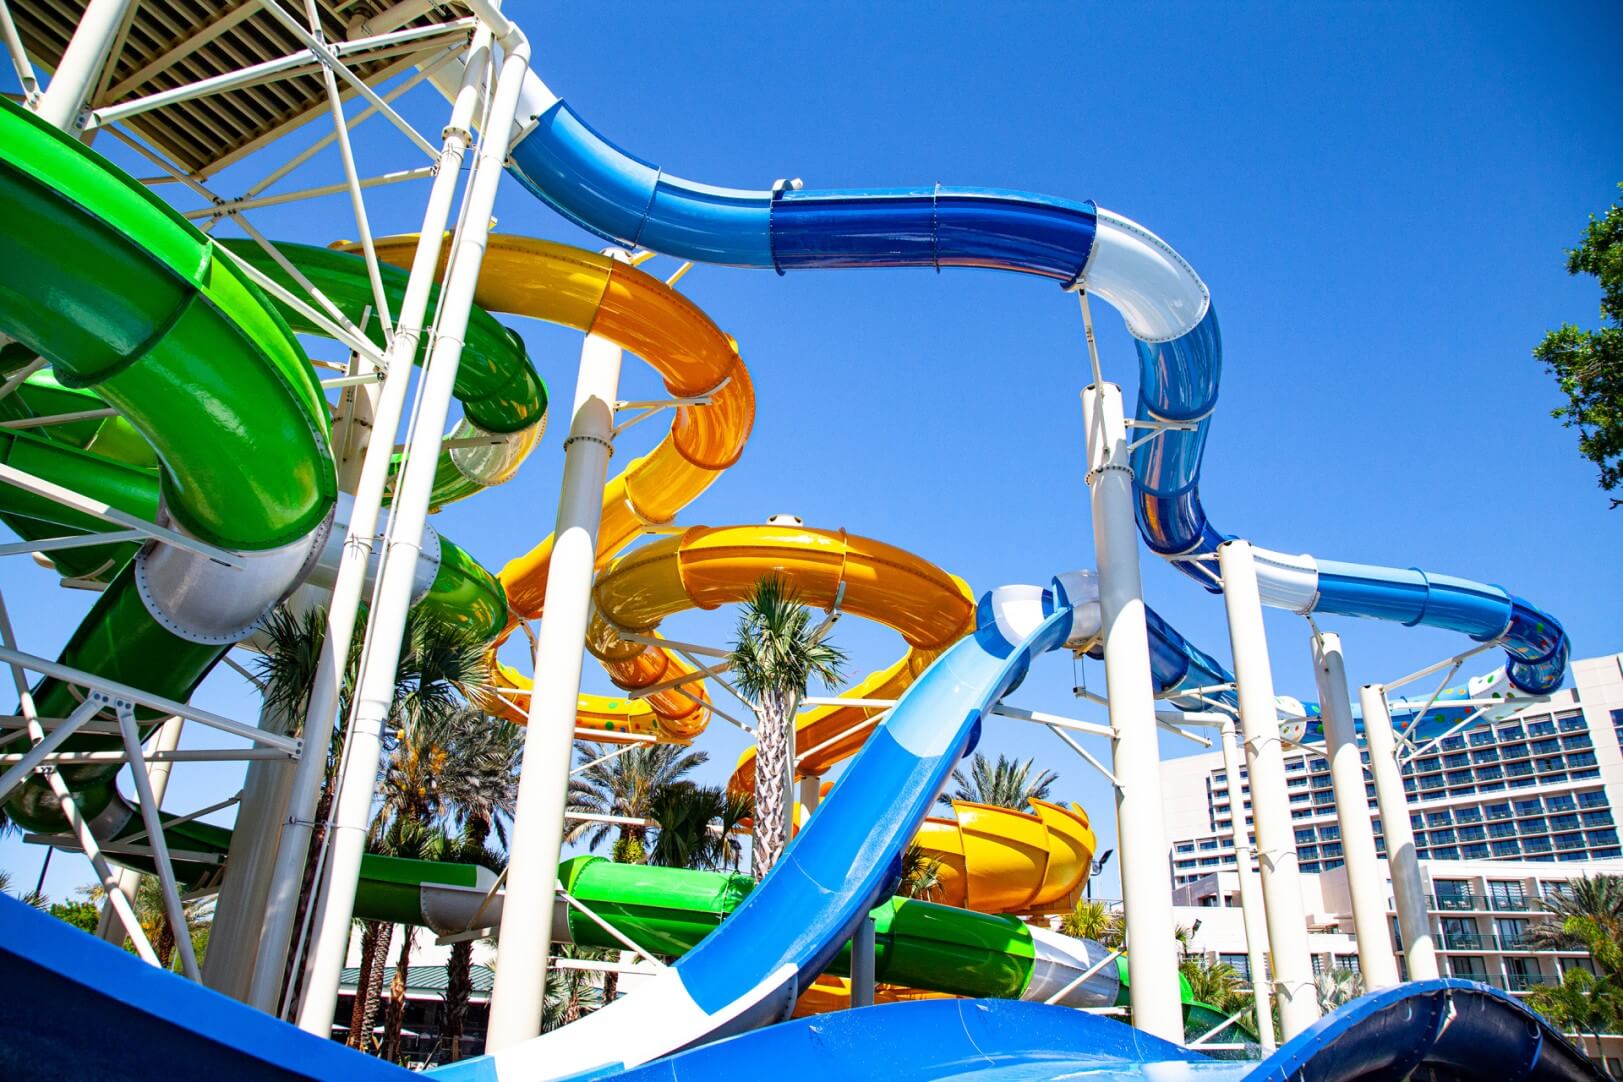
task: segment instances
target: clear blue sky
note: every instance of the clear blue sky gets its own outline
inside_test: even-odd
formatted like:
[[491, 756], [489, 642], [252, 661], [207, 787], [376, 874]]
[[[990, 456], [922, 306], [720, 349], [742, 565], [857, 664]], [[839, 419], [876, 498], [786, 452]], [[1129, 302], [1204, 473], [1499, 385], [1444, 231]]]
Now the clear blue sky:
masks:
[[[1440, 571], [1498, 582], [1560, 616], [1582, 657], [1623, 649], [1623, 511], [1610, 512], [1573, 435], [1549, 418], [1560, 394], [1528, 353], [1549, 326], [1597, 321], [1598, 288], [1565, 275], [1563, 251], [1623, 181], [1623, 72], [1614, 61], [1623, 19], [1615, 5], [1237, 6], [1179, 4], [1086, 10], [1062, 5], [722, 6], [517, 5], [546, 81], [613, 141], [683, 177], [755, 188], [798, 175], [811, 187], [945, 183], [997, 185], [1100, 201], [1167, 237], [1207, 280], [1221, 315], [1226, 351], [1223, 397], [1207, 453], [1202, 492], [1217, 527], [1278, 549]], [[681, 286], [740, 342], [758, 392], [758, 425], [741, 462], [680, 518], [686, 525], [755, 522], [782, 511], [910, 548], [983, 588], [1093, 565], [1077, 394], [1088, 378], [1075, 302], [1046, 282], [979, 272], [770, 273], [698, 267]], [[443, 512], [437, 525], [495, 568], [550, 530], [562, 453], [557, 428], [513, 484]], [[993, 720], [981, 748], [1033, 757], [1061, 774], [1055, 793], [1093, 811], [1103, 848], [1115, 844], [1108, 788], [1048, 733]], [[1450, 635], [1336, 619], [1355, 681], [1388, 679], [1459, 649]], [[19, 559], [2, 572], [26, 648], [53, 655], [90, 601]], [[1146, 553], [1145, 597], [1198, 644], [1227, 659], [1222, 605]], [[268, 235], [318, 243], [355, 234], [346, 201], [336, 198], [258, 217]], [[1304, 622], [1268, 614], [1278, 691], [1313, 698]], [[499, 228], [597, 247], [509, 181], [498, 203]], [[521, 327], [558, 401], [569, 400], [579, 336], [529, 324]], [[1050, 658], [1016, 695], [1019, 705], [1097, 718], [1101, 711], [1072, 699], [1069, 662]], [[168, 807], [181, 811], [235, 791], [227, 768], [180, 767]], [[400, 136], [374, 119], [358, 136], [365, 173], [419, 165]], [[422, 187], [379, 189], [370, 202], [378, 233], [416, 228]], [[327, 128], [320, 122], [210, 183], [231, 196]], [[895, 636], [843, 620], [838, 636], [863, 673], [900, 652]], [[1096, 309], [1107, 373], [1134, 394], [1136, 365], [1118, 318]], [[257, 706], [237, 675], [211, 677], [198, 702], [243, 718]], [[718, 722], [700, 742], [719, 781], [744, 745], [742, 735]], [[671, 632], [720, 643], [731, 629], [724, 613], [670, 621]], [[427, 133], [437, 132], [444, 109], [430, 92], [412, 91], [402, 108]], [[80, 857], [60, 856], [47, 886], [58, 896], [91, 877]], [[0, 841], [0, 865], [31, 881], [41, 850]], [[337, 158], [327, 153], [294, 176], [295, 187], [337, 180]], [[659, 435], [646, 424], [618, 450], [622, 465]], [[654, 392], [647, 369], [629, 364], [628, 390]], [[589, 666], [588, 690], [611, 686]]]

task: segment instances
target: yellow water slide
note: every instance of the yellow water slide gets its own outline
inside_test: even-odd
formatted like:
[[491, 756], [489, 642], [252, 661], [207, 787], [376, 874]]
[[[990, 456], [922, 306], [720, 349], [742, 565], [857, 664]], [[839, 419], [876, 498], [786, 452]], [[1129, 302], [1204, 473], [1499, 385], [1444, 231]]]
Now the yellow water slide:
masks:
[[[711, 609], [745, 600], [762, 577], [776, 573], [786, 579], [803, 605], [865, 617], [897, 631], [908, 648], [901, 660], [867, 678], [847, 693], [850, 698], [894, 698], [944, 649], [972, 628], [974, 600], [966, 583], [922, 558], [882, 542], [837, 531], [773, 524], [692, 528], [641, 547], [613, 562], [594, 585], [595, 614], [588, 631], [587, 648], [600, 659], [616, 684], [631, 691], [670, 684], [692, 669], [673, 649], [627, 637], [653, 638], [665, 617], [690, 609]], [[796, 746], [811, 752], [817, 761], [836, 762], [859, 746], [865, 734], [864, 721], [879, 711], [869, 707], [841, 705], [820, 707], [797, 720]], [[695, 736], [705, 719], [667, 713], [664, 702], [692, 702], [686, 684], [648, 695], [664, 737], [681, 740]], [[808, 762], [804, 772], [821, 773]]]
[[[740, 456], [754, 421], [754, 391], [735, 343], [690, 301], [658, 279], [610, 257], [536, 239], [498, 235], [490, 238], [474, 302], [487, 310], [544, 320], [605, 338], [643, 359], [659, 374], [672, 398], [701, 400], [674, 408], [670, 430], [649, 453], [633, 460], [605, 488], [598, 546], [599, 567], [650, 529], [665, 526]], [[581, 695], [577, 723], [611, 741], [624, 734], [668, 736], [702, 729], [708, 714], [703, 686], [695, 683], [688, 695], [668, 695], [641, 701]], [[552, 548], [551, 535], [529, 552], [508, 563], [499, 575], [510, 604], [510, 622], [503, 640], [524, 620], [540, 617]], [[496, 660], [492, 646], [492, 681], [499, 692], [484, 705], [518, 723], [525, 722], [524, 704], [512, 701], [528, 694], [531, 680]], [[415, 237], [399, 236], [377, 241], [379, 257], [405, 267], [414, 255]], [[669, 676], [686, 671], [683, 661], [672, 658]]]

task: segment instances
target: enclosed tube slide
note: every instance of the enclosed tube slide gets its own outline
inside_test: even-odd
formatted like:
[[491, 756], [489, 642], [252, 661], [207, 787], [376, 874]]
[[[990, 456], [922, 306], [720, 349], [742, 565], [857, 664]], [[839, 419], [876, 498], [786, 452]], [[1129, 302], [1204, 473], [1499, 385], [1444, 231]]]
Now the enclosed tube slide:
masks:
[[1035, 656], [1063, 645], [1092, 643], [1100, 630], [1086, 609], [1097, 598], [1089, 575], [1057, 579], [1054, 590], [1009, 586], [981, 598], [974, 633], [951, 645], [907, 691], [842, 775], [827, 800], [786, 850], [782, 858], [720, 928], [633, 995], [551, 1034], [441, 1070], [450, 1078], [515, 1080], [535, 1077], [539, 1069], [552, 1078], [633, 1066], [688, 1046], [787, 1018], [800, 991], [828, 967], [856, 926], [898, 880], [902, 849], [923, 821], [957, 760], [976, 742], [983, 714], [1022, 680]]
[[[942, 994], [1045, 1001], [1063, 991], [1062, 1007], [1102, 1007], [1122, 1001], [1123, 967], [1107, 965], [1080, 981], [1110, 953], [1096, 943], [1074, 939], [1013, 918], [895, 896], [882, 902], [869, 913], [876, 923], [876, 979], [882, 983]], [[744, 875], [616, 863], [585, 855], [560, 864], [559, 880], [568, 892], [616, 930], [650, 952], [672, 957], [684, 955], [711, 933], [750, 894], [754, 881]], [[364, 860], [356, 907], [356, 917], [427, 926], [443, 936], [499, 924], [504, 900], [494, 874], [483, 868], [371, 856]], [[553, 941], [616, 950], [625, 944], [560, 899], [551, 914]], [[843, 977], [849, 974], [849, 947], [833, 958], [828, 973]], [[800, 1007], [822, 1006], [831, 996], [822, 988], [813, 1002]]]
[[[739, 458], [754, 421], [754, 391], [734, 341], [682, 295], [646, 273], [613, 259], [548, 242], [509, 236], [491, 236], [474, 301], [486, 310], [541, 319], [603, 337], [644, 359], [660, 375], [671, 397], [703, 400], [676, 408], [668, 434], [647, 454], [631, 461], [605, 488], [597, 550], [600, 568], [652, 526], [666, 525]], [[641, 700], [582, 695], [576, 724], [602, 732], [606, 741], [625, 734], [672, 736], [702, 729], [708, 715], [706, 692], [695, 684], [696, 701], [676, 694]], [[509, 562], [499, 575], [511, 608], [509, 634], [519, 620], [540, 617], [553, 542], [550, 536], [530, 552]], [[376, 243], [379, 259], [407, 267], [415, 249], [414, 236], [383, 238]], [[492, 651], [493, 678], [498, 686], [526, 694], [532, 683], [516, 670], [496, 662]], [[485, 706], [519, 724], [527, 720], [523, 705], [495, 695]], [[693, 670], [685, 662], [672, 658], [669, 676]]]
[[[60, 657], [63, 663], [172, 699], [184, 700], [228, 648], [306, 577], [321, 580], [324, 564], [336, 565], [349, 501], [337, 496], [326, 401], [294, 333], [312, 328], [286, 322], [221, 247], [100, 158], [8, 102], [0, 115], [0, 207], [11, 226], [0, 276], [0, 324], [30, 359], [36, 353], [52, 363], [51, 372], [34, 373], [2, 406], [8, 417], [42, 416], [111, 405], [119, 416], [0, 434], [0, 455], [8, 464], [243, 555], [248, 566], [240, 571], [168, 545], [112, 545], [57, 553], [59, 571], [107, 587]], [[488, 430], [521, 433], [527, 450], [544, 424], [545, 391], [517, 340], [484, 315], [470, 335], [471, 376], [457, 385], [469, 409]], [[507, 606], [499, 583], [453, 543], [433, 537], [418, 599], [488, 638], [505, 626]], [[107, 840], [139, 827], [138, 813], [116, 790], [112, 764], [60, 769], [97, 836]], [[91, 517], [7, 485], [0, 493], [0, 517], [27, 540], [106, 528]], [[36, 777], [12, 793], [6, 811], [28, 828], [49, 833], [65, 825], [55, 794]], [[292, 254], [332, 294], [351, 295], [364, 276], [357, 258], [301, 247]], [[224, 852], [228, 832], [192, 821], [165, 830], [182, 851]], [[71, 687], [47, 679], [33, 693], [42, 717], [64, 717], [78, 704]], [[63, 750], [109, 747], [109, 737], [79, 734]], [[181, 861], [179, 873], [188, 880], [209, 869]], [[502, 478], [461, 470], [487, 484]]]
[[[1226, 537], [1209, 524], [1198, 490], [1200, 464], [1217, 399], [1222, 356], [1217, 318], [1206, 286], [1187, 261], [1162, 239], [1124, 216], [1084, 203], [1001, 189], [945, 187], [811, 191], [780, 183], [769, 191], [738, 190], [693, 183], [625, 153], [596, 132], [531, 73], [520, 109], [527, 133], [513, 149], [511, 169], [523, 184], [566, 218], [606, 239], [687, 259], [773, 269], [884, 267], [975, 267], [1031, 274], [1097, 294], [1118, 309], [1136, 341], [1141, 366], [1137, 419], [1182, 425], [1138, 446], [1132, 455], [1139, 526], [1148, 546], [1215, 593], [1221, 589], [1207, 561]], [[1417, 569], [1346, 563], [1256, 549], [1263, 603], [1302, 613], [1332, 613], [1450, 629], [1505, 648], [1507, 680], [1522, 693], [1543, 695], [1561, 684], [1569, 651], [1568, 638], [1555, 618], [1497, 586]]]
[[[293, 333], [212, 241], [156, 198], [83, 146], [8, 101], [0, 105], [0, 204], [7, 226], [0, 268], [0, 328], [49, 362], [64, 386], [91, 388], [119, 412], [152, 448], [160, 465], [157, 519], [196, 538], [243, 554], [247, 566], [239, 571], [170, 545], [149, 545], [114, 579], [61, 653], [62, 663], [182, 701], [228, 647], [297, 583], [325, 539], [336, 495], [325, 401]], [[34, 778], [18, 789], [7, 810], [32, 829], [54, 829], [62, 822], [53, 792]], [[115, 768], [84, 767], [61, 770], [92, 820], [113, 801]], [[33, 692], [41, 716], [64, 717], [78, 705], [69, 686], [46, 679]]]

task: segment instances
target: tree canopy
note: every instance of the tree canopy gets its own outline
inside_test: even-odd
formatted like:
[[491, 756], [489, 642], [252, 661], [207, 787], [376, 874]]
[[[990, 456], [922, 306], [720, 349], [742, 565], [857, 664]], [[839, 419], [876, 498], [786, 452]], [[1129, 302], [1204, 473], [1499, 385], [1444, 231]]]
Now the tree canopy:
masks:
[[[1548, 333], [1532, 354], [1554, 375], [1569, 403], [1551, 412], [1566, 427], [1578, 429], [1580, 452], [1600, 469], [1599, 485], [1608, 492], [1623, 486], [1623, 201], [1610, 207], [1602, 217], [1592, 215], [1580, 246], [1568, 251], [1567, 269], [1571, 275], [1588, 274], [1598, 278], [1602, 291], [1600, 310], [1603, 327], [1588, 331], [1569, 322]], [[1611, 507], [1623, 506], [1623, 498], [1612, 498]]]

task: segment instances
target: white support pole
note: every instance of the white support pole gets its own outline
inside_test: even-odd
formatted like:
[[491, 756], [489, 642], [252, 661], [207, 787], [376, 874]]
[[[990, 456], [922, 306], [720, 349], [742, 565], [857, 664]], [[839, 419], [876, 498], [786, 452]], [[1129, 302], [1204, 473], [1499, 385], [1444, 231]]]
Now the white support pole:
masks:
[[876, 928], [871, 914], [864, 913], [851, 939], [850, 976], [851, 985], [850, 1008], [873, 1006], [874, 1002], [875, 970], [876, 963], [875, 952]]
[[159, 799], [155, 793], [142, 755], [141, 742], [135, 718], [134, 704], [125, 701], [115, 703], [115, 710], [130, 763], [130, 770], [140, 804], [140, 811], [147, 833], [147, 843], [151, 850], [167, 916], [185, 976], [195, 982], [201, 978], [192, 942], [184, 905], [181, 899], [159, 810]]
[[810, 816], [820, 804], [822, 779], [820, 775], [809, 774], [799, 780], [799, 802], [806, 816]]
[[480, 97], [479, 84], [490, 46], [489, 33], [476, 34], [444, 135], [437, 171], [432, 184], [394, 334], [385, 358], [386, 373], [371, 418], [370, 436], [356, 486], [344, 547], [334, 583], [323, 647], [305, 719], [305, 753], [294, 773], [282, 838], [271, 874], [265, 921], [253, 969], [249, 1004], [273, 1014], [277, 1011], [317, 808], [326, 775], [327, 757], [342, 683], [390, 473], [393, 447], [410, 385], [413, 367], [465, 152], [470, 143], [473, 114]]
[[[432, 351], [420, 382], [415, 421], [389, 523], [346, 742], [346, 762], [336, 808], [330, 858], [324, 870], [314, 934], [309, 982], [299, 1008], [299, 1026], [308, 1032], [324, 1036], [329, 1032], [350, 930], [350, 924], [377, 776], [383, 728], [393, 700], [397, 665], [411, 601], [439, 452], [491, 223], [491, 215], [506, 156], [505, 140], [488, 134], [511, 130], [530, 51], [521, 37], [509, 41], [497, 81], [485, 137], [481, 139], [463, 207], [463, 224], [456, 237]], [[556, 766], [566, 775], [569, 757], [561, 756]]]
[[1098, 566], [1104, 658], [1108, 684], [1123, 899], [1129, 948], [1130, 992], [1134, 1026], [1166, 1040], [1180, 1042], [1184, 1036], [1161, 781], [1159, 748], [1132, 495], [1132, 482], [1120, 387], [1098, 381], [1082, 393], [1095, 548]]
[[1259, 1044], [1266, 1056], [1278, 1046], [1273, 1022], [1270, 989], [1266, 974], [1268, 952], [1267, 927], [1260, 884], [1254, 867], [1255, 849], [1250, 840], [1244, 811], [1243, 782], [1235, 722], [1229, 717], [1221, 727], [1221, 743], [1230, 802], [1232, 844], [1235, 852], [1251, 986], [1253, 991]]
[[610, 455], [623, 351], [605, 339], [588, 335], [582, 348], [554, 531], [555, 542], [544, 597], [544, 617], [535, 647], [535, 690], [531, 696], [524, 757], [512, 830], [507, 889], [500, 938], [503, 963], [493, 986], [487, 1048], [493, 1052], [539, 1034], [551, 929], [548, 921], [532, 919], [533, 913], [546, 911], [556, 881], [583, 659], [583, 645], [589, 616], [603, 491]]
[[[251, 763], [245, 777], [214, 914], [210, 945], [203, 962], [203, 984], [240, 1002], [251, 1002], [252, 981], [259, 950], [268, 922], [267, 904], [292, 782], [299, 765], [281, 760]], [[262, 705], [259, 717], [260, 726], [268, 731], [287, 732], [290, 718]], [[325, 748], [308, 749], [306, 754], [325, 762]]]
[[45, 759], [87, 722], [101, 709], [99, 701], [91, 700], [80, 704], [67, 718], [20, 756], [17, 762], [0, 775], [0, 802], [9, 797], [13, 789], [24, 782]]
[[39, 85], [25, 48], [5, 0], [0, 0], [0, 37], [4, 38], [5, 45], [19, 82], [25, 106], [32, 108], [40, 95]]
[[1436, 945], [1431, 932], [1427, 904], [1401, 773], [1396, 758], [1395, 742], [1384, 688], [1380, 685], [1363, 685], [1359, 693], [1366, 742], [1370, 753], [1370, 771], [1374, 779], [1396, 908], [1409, 980], [1427, 980], [1439, 977]]
[[[156, 807], [161, 809], [172, 767], [171, 763], [146, 755], [146, 770]], [[121, 945], [127, 933], [110, 901], [104, 906], [98, 922], [97, 935], [104, 940]], [[177, 749], [185, 720], [176, 716], [168, 719], [158, 731], [152, 751], [160, 755]], [[121, 867], [115, 871], [121, 893], [133, 903], [141, 874], [133, 868]], [[131, 769], [141, 769], [139, 763]], [[135, 839], [119, 839], [128, 842]]]
[[1298, 1035], [1320, 1017], [1308, 943], [1308, 935], [1290, 812], [1273, 682], [1252, 549], [1248, 541], [1239, 540], [1223, 543], [1218, 550], [1253, 806], [1253, 823], [1260, 859], [1262, 890], [1282, 1032], [1286, 1041]]
[[78, 117], [93, 89], [133, 0], [90, 0], [56, 69], [38, 105], [38, 115], [47, 123], [73, 134], [78, 133]]
[[1313, 658], [1331, 771], [1362, 977], [1368, 992], [1399, 984], [1395, 956], [1390, 948], [1381, 866], [1376, 851], [1361, 756], [1352, 715], [1340, 635], [1325, 631], [1312, 636]]

